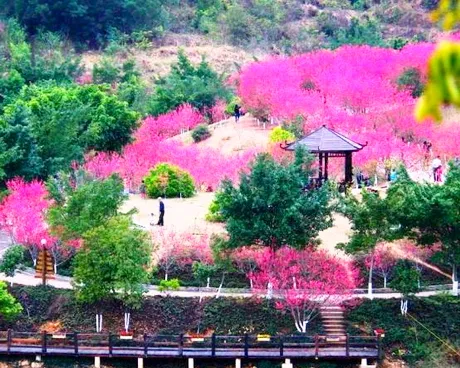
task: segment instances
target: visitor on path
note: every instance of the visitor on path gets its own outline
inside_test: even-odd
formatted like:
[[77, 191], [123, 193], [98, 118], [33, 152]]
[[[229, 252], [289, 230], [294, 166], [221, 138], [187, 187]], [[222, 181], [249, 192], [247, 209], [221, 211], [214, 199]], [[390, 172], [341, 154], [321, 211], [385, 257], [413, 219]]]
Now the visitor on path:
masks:
[[241, 115], [241, 111], [240, 110], [241, 108], [237, 103], [234, 108], [234, 112], [235, 120], [236, 124], [239, 120]]
[[161, 197], [158, 198], [159, 202], [159, 219], [157, 225], [160, 226], [164, 226], [164, 220], [165, 206], [163, 201]]
[[442, 181], [442, 162], [439, 155], [433, 160], [432, 165], [434, 179], [434, 183], [435, 181], [437, 183]]
[[139, 191], [142, 198], [145, 198], [146, 196], [146, 187], [143, 179], [139, 188]]
[[396, 181], [398, 176], [396, 170], [393, 168], [390, 173], [390, 182], [392, 182], [392, 183]]

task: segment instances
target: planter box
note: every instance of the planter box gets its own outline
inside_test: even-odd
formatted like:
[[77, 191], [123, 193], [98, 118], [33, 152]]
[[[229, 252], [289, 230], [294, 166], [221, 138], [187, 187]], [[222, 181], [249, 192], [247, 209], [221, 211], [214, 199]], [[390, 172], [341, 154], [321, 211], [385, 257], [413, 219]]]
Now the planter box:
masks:
[[120, 340], [133, 340], [133, 335], [120, 335]]
[[271, 336], [269, 335], [257, 335], [257, 341], [260, 342], [270, 342], [271, 340]]
[[192, 337], [191, 340], [191, 342], [204, 342], [205, 340], [205, 338], [203, 337]]
[[58, 333], [56, 334], [52, 334], [52, 338], [55, 339], [66, 339], [66, 334], [64, 333]]

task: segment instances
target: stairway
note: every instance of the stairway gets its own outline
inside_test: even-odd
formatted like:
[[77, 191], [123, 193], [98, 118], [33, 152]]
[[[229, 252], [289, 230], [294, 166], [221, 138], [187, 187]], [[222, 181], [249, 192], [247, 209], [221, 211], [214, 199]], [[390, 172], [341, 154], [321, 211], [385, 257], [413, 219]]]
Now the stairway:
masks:
[[340, 306], [330, 305], [325, 305], [320, 308], [320, 313], [323, 324], [324, 331], [326, 336], [346, 336], [345, 322], [343, 312]]

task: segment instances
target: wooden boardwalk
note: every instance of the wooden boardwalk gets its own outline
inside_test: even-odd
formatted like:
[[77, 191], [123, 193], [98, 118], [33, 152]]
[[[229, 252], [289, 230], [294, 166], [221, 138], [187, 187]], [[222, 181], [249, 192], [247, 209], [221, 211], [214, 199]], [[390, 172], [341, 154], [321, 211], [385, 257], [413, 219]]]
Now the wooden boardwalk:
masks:
[[307, 359], [311, 358], [338, 359], [379, 359], [381, 352], [381, 339], [374, 336], [367, 337], [359, 336], [305, 336], [301, 335], [283, 336], [222, 336], [214, 335], [206, 337], [193, 337], [181, 335], [143, 335], [128, 337], [111, 334], [50, 333], [22, 332], [9, 331], [0, 331], [0, 355], [35, 355], [58, 356], [90, 357], [157, 358], [193, 358], [232, 359], [240, 358], [263, 359], [279, 359], [290, 358]]

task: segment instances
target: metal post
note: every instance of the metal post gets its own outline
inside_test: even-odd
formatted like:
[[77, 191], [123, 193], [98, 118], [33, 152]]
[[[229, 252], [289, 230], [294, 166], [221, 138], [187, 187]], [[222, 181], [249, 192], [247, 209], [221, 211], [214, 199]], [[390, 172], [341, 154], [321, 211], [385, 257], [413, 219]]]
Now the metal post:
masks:
[[78, 333], [76, 332], [74, 332], [74, 351], [76, 356], [78, 356], [79, 352], [78, 341]]
[[47, 333], [48, 332], [44, 331], [42, 333], [42, 353], [46, 353], [47, 351]]
[[281, 335], [279, 338], [280, 357], [283, 357], [284, 355], [284, 347], [283, 338]]
[[346, 356], [349, 357], [349, 335], [347, 332], [346, 337]]
[[10, 329], [8, 329], [7, 334], [7, 353], [9, 354], [11, 350], [12, 336], [12, 330]]
[[215, 333], [213, 333], [211, 339], [211, 353], [212, 357], [215, 357], [216, 351], [216, 337]]
[[246, 334], [244, 336], [244, 355], [247, 359], [248, 356], [249, 344], [249, 336], [250, 335]]
[[109, 332], [108, 339], [109, 355], [111, 357], [113, 353], [112, 336], [111, 332], [110, 334]]
[[178, 348], [179, 352], [179, 356], [182, 356], [183, 354], [184, 339], [184, 335], [182, 334], [180, 334], [179, 337], [179, 343]]
[[144, 334], [144, 356], [147, 357], [148, 355], [148, 335], [146, 334]]

